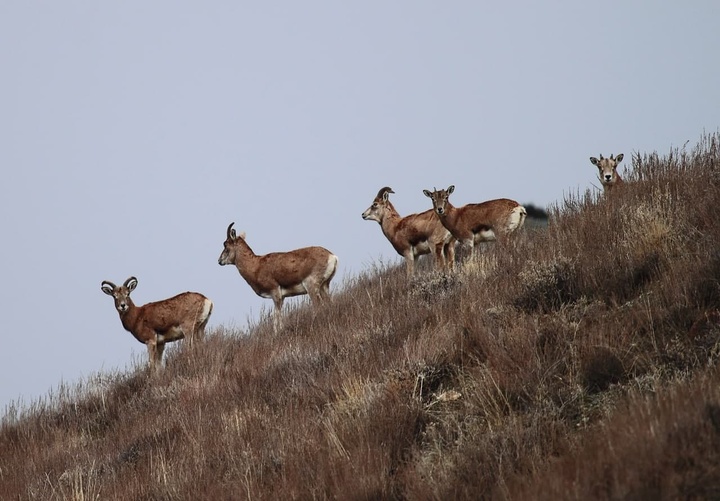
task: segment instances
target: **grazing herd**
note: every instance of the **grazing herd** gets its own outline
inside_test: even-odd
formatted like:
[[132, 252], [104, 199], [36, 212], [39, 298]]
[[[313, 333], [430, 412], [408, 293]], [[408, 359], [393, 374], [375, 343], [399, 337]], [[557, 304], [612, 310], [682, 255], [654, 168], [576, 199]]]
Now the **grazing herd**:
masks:
[[[389, 187], [381, 188], [370, 206], [362, 214], [363, 219], [377, 222], [395, 250], [405, 259], [407, 276], [413, 275], [416, 261], [419, 256], [432, 253], [437, 270], [453, 270], [455, 262], [455, 248], [457, 244], [473, 258], [479, 243], [493, 241], [503, 246], [511, 234], [522, 227], [527, 216], [525, 208], [516, 201], [504, 198], [456, 207], [448, 200], [455, 188], [453, 184], [444, 190], [423, 190], [424, 195], [431, 199], [433, 208], [421, 213], [401, 216], [388, 198], [394, 191]], [[308, 294], [314, 304], [330, 299], [329, 285], [337, 270], [338, 257], [325, 248], [316, 246], [262, 255], [255, 254], [247, 243], [244, 232], [237, 236], [232, 223], [228, 227], [222, 253], [218, 260], [219, 265], [235, 265], [242, 277], [259, 297], [271, 298], [274, 303], [273, 327], [276, 332], [282, 328], [281, 310], [284, 298]], [[101, 285], [102, 292], [113, 297], [123, 327], [147, 347], [150, 367], [156, 367], [160, 365], [166, 343], [183, 339], [201, 339], [213, 308], [212, 300], [197, 292], [185, 292], [164, 300], [136, 306], [129, 295], [139, 283], [135, 277], [129, 277], [121, 287], [104, 280]], [[616, 170], [624, 154], [614, 157], [591, 157], [590, 162], [599, 168], [599, 177], [605, 193], [624, 183]]]

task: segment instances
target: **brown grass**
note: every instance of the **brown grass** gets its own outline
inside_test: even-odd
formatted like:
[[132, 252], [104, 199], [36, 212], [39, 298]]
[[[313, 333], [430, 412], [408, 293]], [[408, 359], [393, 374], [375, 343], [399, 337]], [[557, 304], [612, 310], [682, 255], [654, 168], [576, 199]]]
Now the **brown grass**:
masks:
[[668, 155], [636, 155], [625, 186], [606, 197], [588, 192], [571, 196], [552, 209], [547, 229], [527, 229], [509, 249], [488, 249], [481, 259], [448, 276], [426, 271], [408, 281], [402, 268], [379, 265], [347, 281], [330, 304], [313, 309], [303, 303], [289, 310], [284, 329], [275, 335], [267, 321], [249, 326], [247, 332], [216, 330], [202, 343], [169, 350], [166, 369], [153, 375], [141, 367], [130, 373], [102, 374], [4, 416], [0, 430], [0, 490], [3, 499], [718, 499], [720, 495], [720, 221], [714, 210], [720, 205], [720, 141], [717, 134], [704, 137], [693, 151], [674, 150]]

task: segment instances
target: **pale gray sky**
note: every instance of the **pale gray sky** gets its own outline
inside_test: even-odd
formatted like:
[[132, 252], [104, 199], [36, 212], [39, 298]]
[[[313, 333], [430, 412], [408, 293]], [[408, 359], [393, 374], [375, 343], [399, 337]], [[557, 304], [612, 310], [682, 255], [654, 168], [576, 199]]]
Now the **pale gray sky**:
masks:
[[664, 153], [720, 126], [720, 66], [718, 62], [720, 3], [716, 1], [498, 2], [377, 1], [359, 2], [120, 1], [114, 2], [4, 0], [0, 5], [0, 142], [2, 238], [0, 305], [3, 322], [0, 356], [0, 409], [16, 398], [30, 404], [63, 381], [73, 383], [96, 372], [126, 367], [133, 359], [145, 362], [145, 348], [123, 330], [111, 300], [99, 290], [102, 279], [120, 283], [133, 274], [140, 282], [133, 296], [138, 305], [189, 290], [202, 292], [216, 303], [210, 326], [244, 327], [272, 302], [256, 297], [234, 268], [217, 265], [227, 225], [234, 220], [257, 254], [322, 244], [341, 258], [335, 286], [377, 261], [400, 261], [376, 224], [359, 217], [382, 185], [394, 188], [393, 203], [403, 215], [431, 208], [421, 189], [456, 184], [456, 205], [501, 197], [544, 206], [598, 182], [589, 156], [625, 152], [627, 166], [634, 151]]

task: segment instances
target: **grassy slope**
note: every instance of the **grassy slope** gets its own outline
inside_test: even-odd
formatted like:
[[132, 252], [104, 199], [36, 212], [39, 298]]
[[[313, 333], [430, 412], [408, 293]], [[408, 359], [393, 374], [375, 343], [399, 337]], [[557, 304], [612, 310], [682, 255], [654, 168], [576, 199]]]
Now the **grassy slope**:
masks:
[[313, 310], [303, 304], [290, 311], [283, 331], [275, 336], [265, 322], [244, 332], [215, 331], [200, 345], [170, 349], [166, 370], [149, 376], [142, 368], [130, 373], [100, 375], [77, 388], [60, 390], [51, 398], [5, 416], [0, 429], [0, 489], [3, 499], [297, 499], [320, 498], [361, 499], [663, 499], [720, 497], [720, 380], [717, 361], [720, 350], [720, 237], [720, 149], [718, 135], [704, 137], [694, 151], [636, 156], [626, 189], [608, 198], [579, 193], [554, 209], [547, 230], [526, 230], [512, 250], [487, 252], [484, 259], [449, 277], [425, 272], [408, 283], [401, 268], [380, 266], [348, 281], [330, 304]]

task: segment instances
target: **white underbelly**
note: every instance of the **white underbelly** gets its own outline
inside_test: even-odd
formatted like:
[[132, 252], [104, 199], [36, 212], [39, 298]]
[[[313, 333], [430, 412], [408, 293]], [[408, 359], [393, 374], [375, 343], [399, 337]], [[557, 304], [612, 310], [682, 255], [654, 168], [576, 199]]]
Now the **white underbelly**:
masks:
[[477, 243], [488, 241], [492, 241], [496, 240], [496, 236], [493, 230], [487, 229], [489, 230], [483, 230], [479, 232], [474, 234], [474, 242]]
[[431, 249], [428, 241], [427, 240], [420, 242], [414, 246], [414, 254], [417, 256], [429, 253], [431, 252]]
[[174, 341], [181, 339], [185, 337], [184, 331], [179, 327], [173, 327], [161, 334], [157, 334], [157, 341], [161, 343], [169, 342]]
[[281, 288], [281, 292], [283, 296], [290, 296], [295, 295], [306, 294], [307, 290], [304, 285], [301, 283], [294, 286], [290, 287]]

